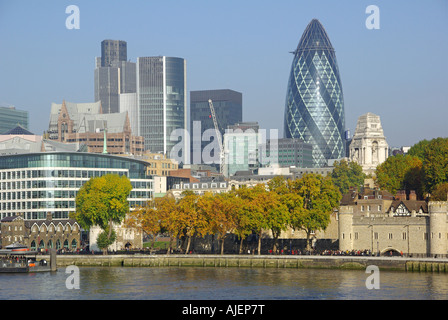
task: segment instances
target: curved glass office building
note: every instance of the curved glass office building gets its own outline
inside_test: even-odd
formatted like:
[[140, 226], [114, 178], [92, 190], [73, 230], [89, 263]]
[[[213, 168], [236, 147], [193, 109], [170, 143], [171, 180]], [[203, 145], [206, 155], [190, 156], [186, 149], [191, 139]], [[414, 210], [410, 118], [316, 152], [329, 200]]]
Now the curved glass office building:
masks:
[[46, 220], [47, 213], [51, 213], [54, 219], [69, 219], [69, 213], [75, 211], [75, 198], [80, 187], [91, 178], [101, 176], [109, 173], [127, 176], [130, 180], [133, 188], [128, 198], [130, 207], [143, 206], [153, 195], [153, 181], [152, 176], [146, 176], [148, 162], [122, 157], [102, 154], [71, 152], [54, 152], [52, 153], [36, 153], [0, 156], [0, 218], [14, 216], [19, 213], [23, 214], [24, 219], [30, 220], [39, 219]]
[[345, 118], [343, 94], [339, 72], [334, 49], [323, 26], [317, 19], [313, 19], [306, 28], [295, 51], [288, 84], [285, 108], [284, 133], [284, 138], [298, 138], [313, 145], [313, 167], [326, 167], [328, 159], [337, 159], [345, 157], [345, 144], [344, 140], [345, 124]]

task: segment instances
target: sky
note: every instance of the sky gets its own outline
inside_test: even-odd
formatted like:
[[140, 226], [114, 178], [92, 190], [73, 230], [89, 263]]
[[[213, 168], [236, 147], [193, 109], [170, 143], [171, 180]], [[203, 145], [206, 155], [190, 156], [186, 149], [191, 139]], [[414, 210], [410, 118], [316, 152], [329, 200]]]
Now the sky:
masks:
[[[243, 121], [258, 121], [262, 129], [279, 129], [279, 136], [283, 136], [283, 121], [287, 85], [294, 51], [308, 23], [315, 17], [323, 24], [335, 49], [344, 93], [346, 128], [354, 133], [358, 117], [370, 111], [380, 116], [387, 142], [391, 146], [410, 146], [421, 140], [448, 136], [448, 0], [306, 0], [199, 0], [129, 1], [97, 0], [93, 1], [71, 0], [23, 1], [0, 0], [0, 106], [14, 105], [17, 109], [28, 110], [30, 119], [29, 129], [37, 135], [48, 129], [51, 102], [60, 103], [64, 100], [77, 103], [94, 102], [94, 58], [101, 55], [101, 41], [105, 39], [123, 40], [127, 42], [129, 60], [136, 62], [137, 57], [165, 55], [184, 58], [187, 62], [187, 92], [198, 90], [231, 89], [243, 93]], [[79, 8], [79, 29], [68, 29], [65, 22], [70, 15], [65, 9], [72, 4]], [[365, 11], [370, 4], [379, 8], [379, 29], [367, 29], [366, 22], [373, 13]]]

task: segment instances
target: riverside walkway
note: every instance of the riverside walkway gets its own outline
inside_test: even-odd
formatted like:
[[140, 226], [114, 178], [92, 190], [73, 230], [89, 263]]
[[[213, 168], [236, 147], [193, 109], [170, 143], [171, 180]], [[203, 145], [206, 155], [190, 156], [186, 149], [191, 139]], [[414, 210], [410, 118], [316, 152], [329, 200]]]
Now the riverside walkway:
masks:
[[139, 254], [127, 255], [57, 255], [57, 267], [63, 267], [71, 265], [82, 266], [138, 267], [219, 267], [260, 268], [310, 268], [363, 270], [372, 265], [376, 266], [381, 270], [416, 272], [429, 272], [448, 273], [448, 259], [444, 258], [421, 258], [369, 256], [336, 256], [314, 255], [219, 255], [193, 254], [149, 255]]

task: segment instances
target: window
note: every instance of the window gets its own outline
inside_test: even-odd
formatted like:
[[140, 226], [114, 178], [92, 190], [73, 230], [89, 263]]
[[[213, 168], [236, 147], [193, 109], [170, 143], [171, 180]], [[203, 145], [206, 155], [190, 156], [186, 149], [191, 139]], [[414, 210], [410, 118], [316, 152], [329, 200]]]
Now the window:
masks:
[[389, 233], [388, 235], [388, 239], [391, 240], [393, 239], [393, 237], [392, 233]]

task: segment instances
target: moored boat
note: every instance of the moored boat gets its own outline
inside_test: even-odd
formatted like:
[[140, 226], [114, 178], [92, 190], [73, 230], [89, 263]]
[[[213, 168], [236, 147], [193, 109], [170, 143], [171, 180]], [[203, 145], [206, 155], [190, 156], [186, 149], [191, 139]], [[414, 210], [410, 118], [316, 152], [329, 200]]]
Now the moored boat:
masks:
[[32, 251], [27, 247], [23, 245], [18, 243], [13, 244], [8, 246], [0, 250], [0, 273], [30, 273], [37, 272], [56, 271], [56, 255], [54, 251], [50, 257], [50, 262], [54, 259], [53, 263], [49, 263], [46, 259], [37, 260], [38, 251]]

